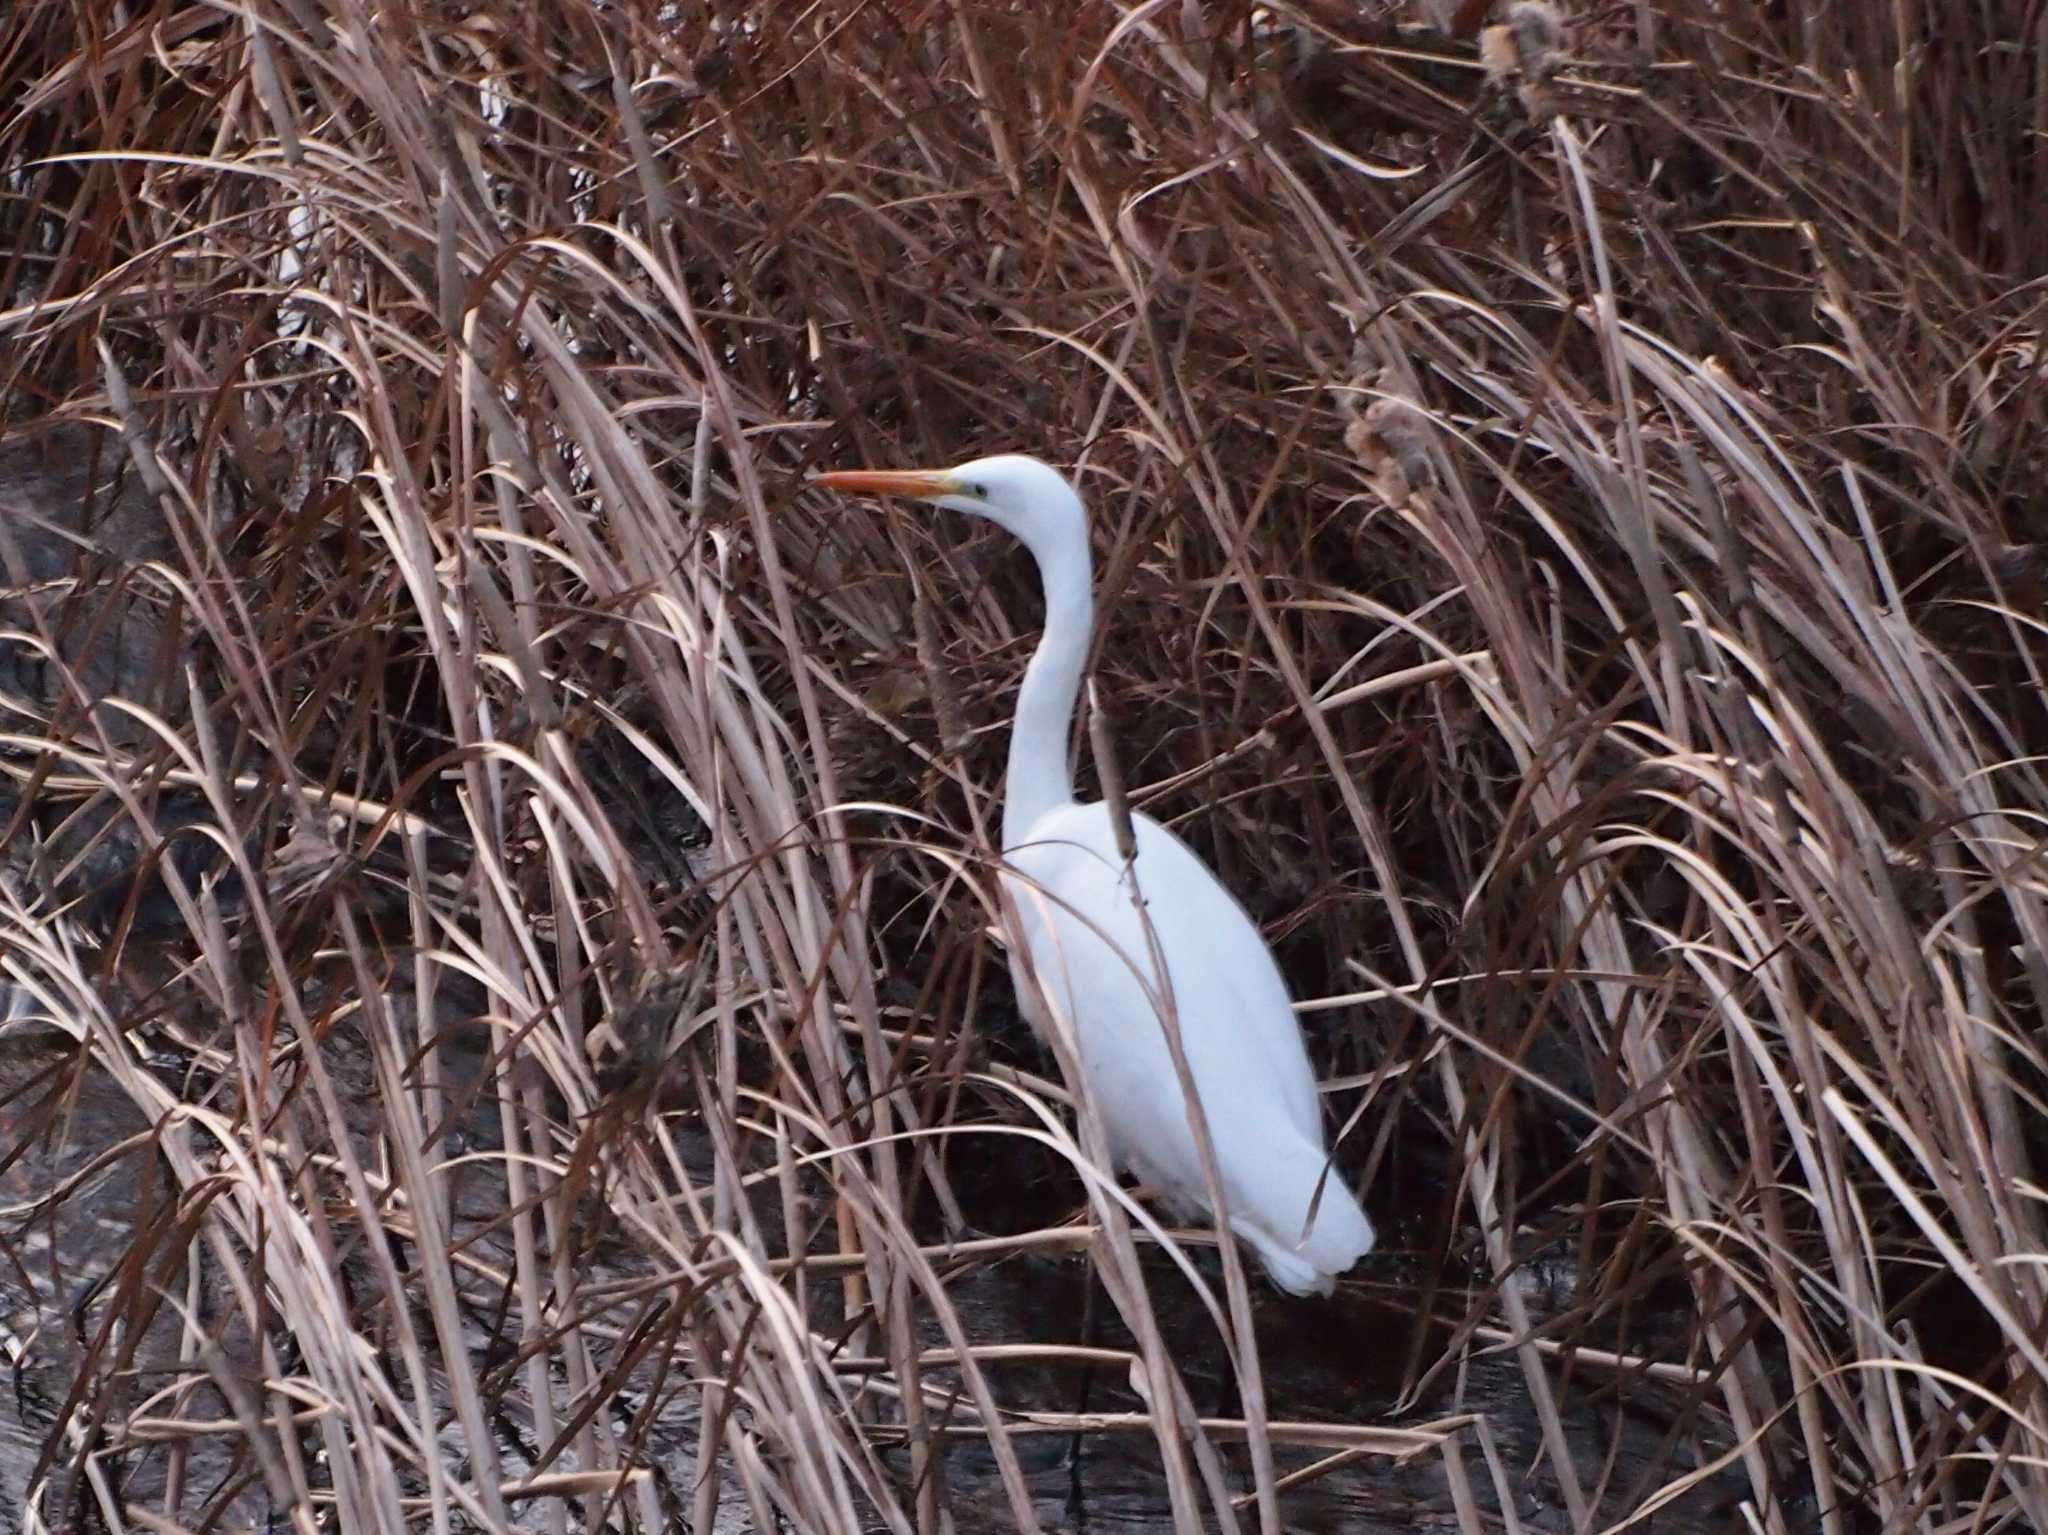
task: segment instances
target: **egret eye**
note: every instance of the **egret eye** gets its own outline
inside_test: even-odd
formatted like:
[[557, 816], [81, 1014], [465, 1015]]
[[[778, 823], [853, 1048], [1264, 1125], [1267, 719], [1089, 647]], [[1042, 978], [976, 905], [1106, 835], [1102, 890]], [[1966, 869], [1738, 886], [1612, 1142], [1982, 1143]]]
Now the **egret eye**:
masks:
[[975, 499], [988, 500], [988, 488], [985, 482], [976, 482], [969, 485], [969, 492]]

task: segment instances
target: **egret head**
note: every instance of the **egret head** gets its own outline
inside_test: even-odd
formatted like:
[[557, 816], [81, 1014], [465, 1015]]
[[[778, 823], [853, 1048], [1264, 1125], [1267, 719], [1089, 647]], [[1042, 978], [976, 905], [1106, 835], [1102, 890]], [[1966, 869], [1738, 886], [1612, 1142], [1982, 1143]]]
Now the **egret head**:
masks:
[[857, 470], [821, 474], [815, 482], [825, 487], [855, 493], [906, 496], [993, 521], [1023, 541], [1043, 564], [1052, 556], [1074, 546], [1086, 549], [1086, 515], [1081, 499], [1064, 476], [1045, 463], [1025, 455], [1004, 454], [977, 459], [943, 471]]

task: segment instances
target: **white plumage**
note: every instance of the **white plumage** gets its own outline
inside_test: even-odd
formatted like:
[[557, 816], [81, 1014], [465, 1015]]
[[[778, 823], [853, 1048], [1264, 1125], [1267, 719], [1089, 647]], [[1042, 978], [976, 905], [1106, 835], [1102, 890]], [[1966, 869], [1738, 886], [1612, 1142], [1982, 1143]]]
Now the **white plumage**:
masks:
[[[995, 521], [1023, 540], [1038, 562], [1046, 599], [1046, 629], [1026, 674], [1012, 734], [1004, 811], [1005, 886], [1019, 913], [1023, 953], [1011, 955], [1021, 1006], [1042, 1034], [1052, 1026], [1046, 1007], [1069, 1020], [1083, 1076], [1118, 1163], [1186, 1209], [1209, 1212], [1208, 1188], [1163, 1023], [1170, 1006], [1209, 1129], [1231, 1228], [1258, 1252], [1274, 1282], [1294, 1294], [1323, 1293], [1375, 1243], [1373, 1229], [1350, 1188], [1333, 1172], [1325, 1178], [1326, 1142], [1318, 1093], [1285, 984], [1257, 928], [1242, 907], [1183, 842], [1151, 818], [1133, 814], [1136, 856], [1127, 871], [1106, 806], [1074, 800], [1068, 740], [1094, 616], [1085, 509], [1067, 480], [1035, 458], [1007, 455], [970, 462], [948, 471], [854, 471], [823, 475], [819, 483], [847, 491], [911, 496]], [[1320, 1181], [1314, 1224], [1303, 1230]], [[1167, 984], [1162, 985], [1155, 956], [1164, 957]]]

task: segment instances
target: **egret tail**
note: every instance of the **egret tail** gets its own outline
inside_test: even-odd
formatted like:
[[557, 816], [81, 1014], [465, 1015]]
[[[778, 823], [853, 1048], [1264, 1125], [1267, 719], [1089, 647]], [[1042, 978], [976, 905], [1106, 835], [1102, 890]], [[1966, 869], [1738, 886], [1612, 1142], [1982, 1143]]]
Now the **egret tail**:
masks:
[[[1372, 1226], [1348, 1184], [1334, 1167], [1324, 1176], [1325, 1158], [1322, 1149], [1284, 1131], [1270, 1138], [1259, 1157], [1246, 1159], [1231, 1180], [1232, 1226], [1257, 1250], [1274, 1281], [1293, 1295], [1330, 1294], [1335, 1275], [1345, 1272], [1372, 1250], [1376, 1239]], [[1303, 1227], [1314, 1199], [1316, 1217], [1304, 1236]], [[1314, 1198], [1321, 1179], [1320, 1199]]]

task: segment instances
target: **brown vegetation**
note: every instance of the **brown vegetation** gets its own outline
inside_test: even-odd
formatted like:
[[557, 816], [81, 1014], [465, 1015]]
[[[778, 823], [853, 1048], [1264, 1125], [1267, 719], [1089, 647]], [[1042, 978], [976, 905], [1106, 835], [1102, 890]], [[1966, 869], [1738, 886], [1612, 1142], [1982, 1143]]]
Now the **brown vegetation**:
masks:
[[[0, 396], [8, 585], [0, 964], [11, 987], [0, 1125], [0, 1284], [15, 1381], [0, 1488], [35, 1528], [1008, 1528], [1056, 1521], [1033, 1443], [1116, 1440], [1161, 1477], [1158, 1521], [1278, 1529], [1327, 1476], [1354, 1478], [1343, 1527], [1594, 1528], [1647, 1511], [1764, 1530], [2048, 1528], [2048, 1244], [2043, 1244], [2044, 634], [2048, 19], [2039, 4], [1588, 8], [1221, 4], [705, 3], [15, 0], [0, 21]], [[1383, 1247], [1325, 1312], [1264, 1298], [1253, 1330], [1224, 1312], [1205, 1233], [1180, 1233], [1206, 1302], [1099, 1182], [1090, 1200], [1049, 1062], [1016, 1027], [983, 927], [1004, 722], [1036, 621], [1029, 569], [995, 536], [807, 492], [817, 466], [945, 462], [1006, 447], [1068, 464], [1097, 513], [1104, 610], [1097, 674], [1132, 793], [1244, 892], [1292, 980]], [[1048, 1337], [976, 1287], [1071, 1270], [1091, 1243], [1146, 1265], [1076, 1410], [1072, 1316]], [[1308, 1389], [1272, 1360], [1321, 1348], [1385, 1361], [1371, 1385]], [[1647, 1455], [1587, 1425], [1654, 1390], [1668, 1425]], [[1181, 1368], [1201, 1355], [1237, 1382], [1222, 1412]]]

